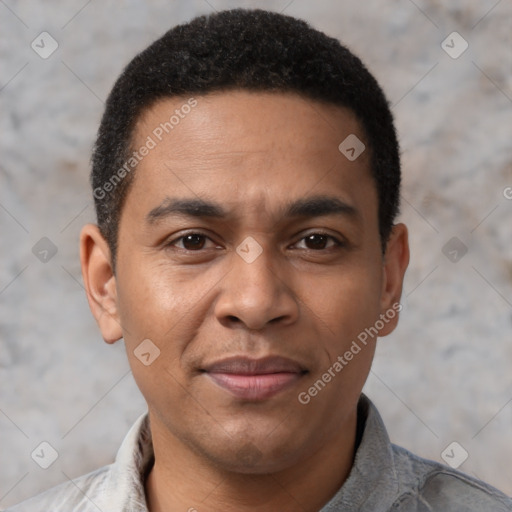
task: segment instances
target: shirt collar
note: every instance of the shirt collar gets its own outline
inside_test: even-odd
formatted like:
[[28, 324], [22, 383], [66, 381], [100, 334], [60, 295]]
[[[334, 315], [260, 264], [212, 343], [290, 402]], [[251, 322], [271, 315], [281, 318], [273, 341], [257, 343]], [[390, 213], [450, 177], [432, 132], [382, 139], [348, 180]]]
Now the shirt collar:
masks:
[[125, 512], [148, 512], [146, 502], [144, 485], [146, 477], [154, 461], [154, 454], [150, 428], [149, 415], [146, 413], [138, 418], [125, 437], [117, 454], [109, 476], [105, 483], [103, 510], [121, 510]]
[[366, 395], [361, 394], [358, 404], [358, 416], [366, 419], [360, 444], [357, 450], [353, 465], [348, 477], [342, 486], [330, 501], [319, 512], [332, 512], [340, 510], [357, 510], [361, 512], [379, 512], [388, 511], [396, 499], [399, 489], [398, 479], [395, 466], [392, 445], [381, 417], [376, 407]]
[[[355, 510], [377, 512], [389, 510], [398, 493], [398, 482], [391, 443], [381, 417], [375, 406], [366, 395], [361, 394], [358, 404], [358, 424], [364, 429], [361, 438], [349, 476], [342, 486], [329, 502], [322, 508], [320, 512], [333, 512], [339, 510]], [[148, 512], [146, 503], [144, 485], [145, 479], [154, 461], [154, 455], [149, 422], [149, 417], [147, 413], [139, 417], [127, 434], [119, 450], [104, 488], [100, 507], [106, 510], [122, 510], [128, 512]]]

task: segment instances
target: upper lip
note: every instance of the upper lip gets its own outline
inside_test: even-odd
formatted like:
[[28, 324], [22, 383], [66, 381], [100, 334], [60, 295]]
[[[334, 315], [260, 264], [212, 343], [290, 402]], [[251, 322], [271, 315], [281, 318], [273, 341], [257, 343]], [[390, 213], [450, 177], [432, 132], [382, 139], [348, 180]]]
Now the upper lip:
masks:
[[277, 373], [303, 373], [307, 370], [302, 367], [299, 363], [291, 359], [279, 356], [270, 356], [263, 358], [257, 359], [245, 357], [235, 357], [237, 356], [223, 359], [206, 366], [203, 370], [210, 373], [223, 373], [243, 375], [257, 375]]

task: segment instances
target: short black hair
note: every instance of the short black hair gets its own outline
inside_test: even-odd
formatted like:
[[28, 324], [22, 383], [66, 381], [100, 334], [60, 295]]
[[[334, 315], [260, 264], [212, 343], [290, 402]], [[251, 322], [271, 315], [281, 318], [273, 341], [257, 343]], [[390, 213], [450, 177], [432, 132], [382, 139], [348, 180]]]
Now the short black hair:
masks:
[[174, 27], [136, 56], [125, 68], [109, 94], [93, 151], [91, 180], [99, 229], [109, 245], [114, 269], [117, 249], [119, 221], [124, 202], [135, 172], [125, 165], [131, 156], [134, 127], [142, 112], [161, 98], [234, 90], [295, 93], [307, 98], [347, 108], [354, 113], [363, 129], [378, 197], [379, 234], [384, 253], [399, 206], [401, 173], [399, 147], [390, 106], [380, 86], [359, 58], [337, 40], [311, 27], [307, 22], [286, 15], [259, 9], [231, 9], [197, 17], [188, 22]]

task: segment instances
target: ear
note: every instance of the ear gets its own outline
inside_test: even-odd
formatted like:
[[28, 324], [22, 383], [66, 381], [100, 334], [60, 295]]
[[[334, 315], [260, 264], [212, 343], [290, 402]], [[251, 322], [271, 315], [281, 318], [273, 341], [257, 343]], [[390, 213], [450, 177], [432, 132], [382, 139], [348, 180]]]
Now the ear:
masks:
[[113, 343], [122, 337], [122, 329], [120, 323], [117, 304], [117, 298], [116, 279], [112, 267], [110, 250], [97, 225], [87, 224], [82, 229], [80, 236], [80, 255], [82, 274], [90, 309], [98, 324], [105, 342]]
[[402, 308], [400, 302], [402, 291], [404, 275], [408, 265], [410, 255], [408, 241], [408, 234], [407, 227], [401, 223], [393, 226], [392, 231], [386, 246], [383, 265], [383, 278], [381, 294], [381, 317], [385, 326], [379, 330], [379, 336], [385, 336], [391, 333], [395, 329], [398, 322], [398, 313]]

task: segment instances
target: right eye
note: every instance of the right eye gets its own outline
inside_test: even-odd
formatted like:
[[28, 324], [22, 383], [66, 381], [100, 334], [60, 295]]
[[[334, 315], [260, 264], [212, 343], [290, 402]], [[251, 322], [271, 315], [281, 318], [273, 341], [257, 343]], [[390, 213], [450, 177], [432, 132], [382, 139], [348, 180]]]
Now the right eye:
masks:
[[195, 251], [203, 249], [207, 237], [200, 233], [188, 233], [177, 238], [168, 243], [167, 246], [174, 246], [184, 250]]

